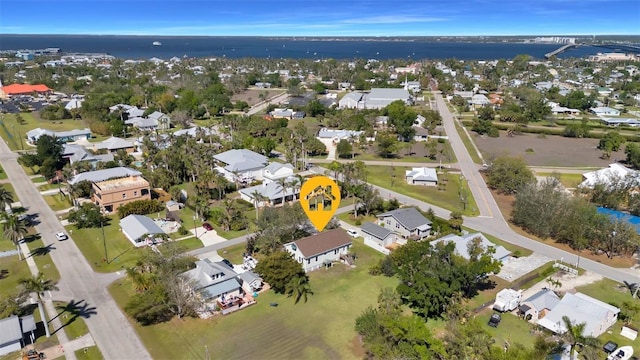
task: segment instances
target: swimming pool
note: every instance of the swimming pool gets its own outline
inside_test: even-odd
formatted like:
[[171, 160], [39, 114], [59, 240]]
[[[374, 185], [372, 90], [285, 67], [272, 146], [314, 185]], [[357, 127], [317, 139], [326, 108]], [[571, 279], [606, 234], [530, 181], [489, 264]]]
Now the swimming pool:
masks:
[[608, 215], [611, 219], [622, 220], [628, 222], [636, 228], [638, 233], [640, 233], [640, 217], [619, 211], [613, 210], [606, 208], [602, 207], [598, 207], [597, 212], [603, 214]]

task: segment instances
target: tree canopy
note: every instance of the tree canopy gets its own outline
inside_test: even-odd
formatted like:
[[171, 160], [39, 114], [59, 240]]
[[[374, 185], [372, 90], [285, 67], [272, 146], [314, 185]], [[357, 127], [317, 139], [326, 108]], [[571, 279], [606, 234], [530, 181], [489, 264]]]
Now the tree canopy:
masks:
[[487, 184], [492, 188], [503, 194], [511, 194], [516, 193], [522, 187], [535, 182], [535, 177], [522, 158], [506, 157], [497, 157], [487, 170]]

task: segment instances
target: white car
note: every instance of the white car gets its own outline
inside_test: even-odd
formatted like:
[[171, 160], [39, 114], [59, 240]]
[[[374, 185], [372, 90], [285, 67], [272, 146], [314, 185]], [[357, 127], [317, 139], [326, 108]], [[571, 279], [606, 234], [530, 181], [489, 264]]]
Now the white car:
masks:
[[68, 236], [63, 232], [58, 232], [60, 233], [56, 233], [55, 235], [58, 241], [63, 241], [68, 239]]
[[359, 237], [359, 235], [357, 231], [355, 230], [349, 229], [351, 230], [347, 230], [347, 234], [352, 237], [357, 237], [355, 238]]

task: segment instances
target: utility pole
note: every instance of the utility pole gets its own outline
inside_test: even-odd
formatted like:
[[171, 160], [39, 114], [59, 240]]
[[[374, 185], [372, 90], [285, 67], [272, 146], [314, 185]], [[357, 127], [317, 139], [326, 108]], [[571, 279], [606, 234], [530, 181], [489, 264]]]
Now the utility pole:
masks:
[[100, 220], [101, 228], [103, 243], [105, 254], [105, 259], [107, 264], [111, 263], [110, 262], [108, 256], [106, 243], [106, 239], [103, 225], [104, 219], [102, 214], [100, 214], [101, 218]]

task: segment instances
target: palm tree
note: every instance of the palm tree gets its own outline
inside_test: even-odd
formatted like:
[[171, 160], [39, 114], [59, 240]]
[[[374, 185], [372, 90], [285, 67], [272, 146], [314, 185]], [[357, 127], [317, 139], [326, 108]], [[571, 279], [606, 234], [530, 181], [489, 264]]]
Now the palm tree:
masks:
[[0, 212], [4, 212], [7, 207], [11, 205], [14, 201], [14, 197], [13, 193], [6, 189], [4, 186], [0, 186]]
[[50, 337], [50, 333], [46, 316], [42, 302], [42, 297], [45, 291], [58, 290], [57, 286], [49, 279], [44, 279], [44, 274], [39, 272], [36, 277], [27, 278], [20, 280], [20, 284], [29, 292], [35, 292], [37, 296], [38, 305], [39, 311], [43, 321], [46, 335], [48, 337]]
[[263, 207], [264, 205], [264, 201], [268, 200], [269, 199], [257, 190], [255, 190], [250, 194], [253, 199], [254, 205], [256, 209], [256, 220], [260, 219], [259, 218], [259, 208], [261, 207], [261, 203]]
[[308, 295], [312, 295], [314, 294], [309, 285], [308, 278], [305, 276], [301, 276], [299, 275], [292, 278], [287, 285], [287, 289], [286, 290], [289, 296], [293, 296], [296, 304], [301, 300], [299, 299], [304, 299], [305, 304], [308, 299]]
[[573, 360], [573, 355], [574, 351], [579, 344], [583, 347], [598, 347], [599, 342], [596, 338], [588, 335], [584, 335], [583, 332], [587, 324], [585, 323], [574, 324], [568, 316], [563, 316], [562, 319], [567, 330], [561, 336], [562, 341], [570, 346], [570, 356]]
[[22, 259], [22, 254], [19, 246], [21, 241], [28, 232], [27, 226], [24, 220], [20, 219], [16, 214], [7, 214], [4, 224], [4, 230], [3, 234], [7, 239], [11, 240], [16, 247], [19, 255], [19, 258]]

